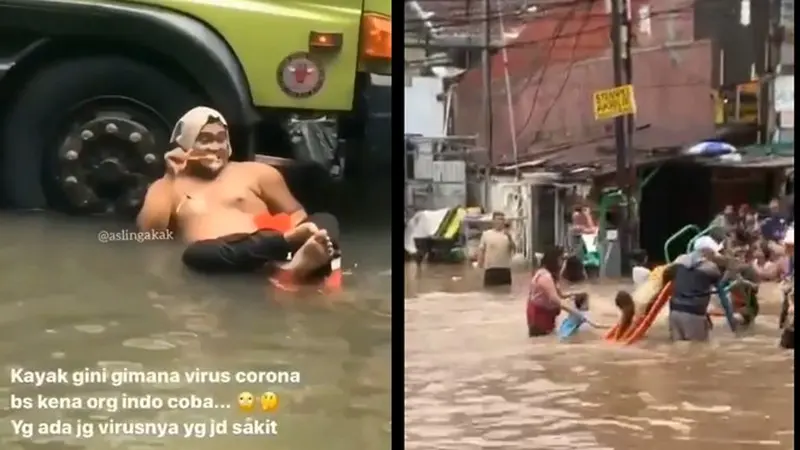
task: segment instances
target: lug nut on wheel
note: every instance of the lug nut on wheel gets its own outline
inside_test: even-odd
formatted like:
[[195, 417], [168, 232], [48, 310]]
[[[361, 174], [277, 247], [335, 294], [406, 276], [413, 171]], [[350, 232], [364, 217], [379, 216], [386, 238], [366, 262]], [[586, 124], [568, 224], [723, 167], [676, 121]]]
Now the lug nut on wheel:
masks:
[[74, 161], [78, 159], [78, 154], [79, 153], [74, 150], [68, 150], [64, 155], [65, 159], [70, 161]]
[[105, 130], [107, 133], [112, 134], [116, 133], [118, 131], [118, 127], [114, 123], [110, 123], [105, 126]]
[[93, 132], [87, 129], [88, 130], [83, 130], [81, 133], [81, 138], [84, 140], [89, 140], [93, 138], [94, 136]]

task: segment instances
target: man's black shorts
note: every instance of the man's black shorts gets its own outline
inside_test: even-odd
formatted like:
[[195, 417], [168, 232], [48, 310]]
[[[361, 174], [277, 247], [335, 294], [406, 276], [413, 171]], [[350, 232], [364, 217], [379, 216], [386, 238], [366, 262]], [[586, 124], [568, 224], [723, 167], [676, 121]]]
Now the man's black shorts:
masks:
[[[182, 257], [183, 263], [189, 268], [198, 272], [213, 273], [224, 273], [251, 272], [263, 269], [266, 263], [287, 262], [290, 254], [296, 252], [302, 244], [292, 245], [286, 241], [282, 233], [274, 231], [261, 231], [250, 234], [239, 234], [224, 236], [219, 238], [199, 241], [190, 244], [185, 250]], [[326, 230], [336, 249], [338, 249], [339, 235], [338, 221], [332, 215], [324, 213], [318, 213], [310, 216], [306, 221], [314, 223], [321, 229]], [[326, 275], [331, 270], [328, 266], [325, 273], [319, 275]]]
[[484, 271], [484, 279], [483, 281], [484, 287], [500, 287], [511, 286], [512, 280], [511, 272], [510, 268], [489, 268]]

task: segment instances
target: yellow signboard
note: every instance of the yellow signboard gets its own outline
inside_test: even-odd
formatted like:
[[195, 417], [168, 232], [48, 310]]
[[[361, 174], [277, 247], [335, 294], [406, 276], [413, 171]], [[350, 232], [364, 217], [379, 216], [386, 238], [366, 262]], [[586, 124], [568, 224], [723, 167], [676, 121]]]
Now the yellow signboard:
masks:
[[593, 99], [594, 115], [596, 120], [604, 120], [636, 113], [636, 105], [633, 86], [629, 84], [606, 90], [596, 91], [593, 95]]

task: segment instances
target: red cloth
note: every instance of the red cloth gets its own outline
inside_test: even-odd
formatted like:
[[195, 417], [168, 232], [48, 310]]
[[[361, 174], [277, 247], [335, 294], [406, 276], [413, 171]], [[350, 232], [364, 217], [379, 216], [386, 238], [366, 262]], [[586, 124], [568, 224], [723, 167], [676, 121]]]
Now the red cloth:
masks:
[[538, 331], [549, 334], [555, 330], [556, 320], [560, 312], [559, 309], [548, 308], [538, 305], [531, 301], [528, 301], [526, 311], [527, 325], [530, 327], [535, 327]]
[[539, 269], [531, 279], [526, 310], [527, 326], [536, 328], [540, 332], [550, 334], [555, 328], [556, 319], [560, 312], [559, 304], [552, 304], [547, 298], [545, 293], [540, 291], [536, 283], [538, 276], [547, 275], [550, 273], [543, 269]]

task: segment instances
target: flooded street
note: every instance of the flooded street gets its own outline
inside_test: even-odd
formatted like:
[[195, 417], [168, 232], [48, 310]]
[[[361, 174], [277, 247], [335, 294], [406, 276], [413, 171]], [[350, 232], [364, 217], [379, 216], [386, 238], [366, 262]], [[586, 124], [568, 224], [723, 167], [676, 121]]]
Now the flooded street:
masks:
[[[389, 233], [383, 229], [343, 227], [343, 267], [348, 269], [344, 299], [277, 300], [260, 276], [209, 279], [186, 273], [180, 263], [180, 242], [130, 242], [98, 243], [97, 232], [131, 227], [89, 220], [74, 220], [63, 217], [3, 214], [0, 218], [0, 357], [4, 366], [1, 446], [4, 450], [39, 449], [173, 449], [216, 450], [229, 446], [244, 450], [269, 449], [386, 450], [390, 441], [390, 278]], [[36, 370], [103, 368], [120, 371], [180, 371], [206, 370], [298, 375], [298, 383], [272, 384], [268, 382], [222, 383], [131, 383], [117, 387], [95, 383], [78, 387], [66, 385], [12, 385], [9, 372], [18, 367]], [[87, 440], [71, 436], [16, 436], [10, 423], [21, 420], [33, 423], [69, 422], [182, 424], [228, 421], [228, 434], [209, 439], [136, 435], [96, 436]], [[14, 407], [8, 399], [41, 395], [56, 397], [184, 396], [212, 397], [218, 409], [188, 407], [182, 410], [70, 410]], [[272, 413], [238, 411], [235, 400], [245, 390], [257, 397], [270, 390], [279, 396], [279, 408]], [[276, 436], [232, 436], [232, 424], [277, 422]]]
[[[762, 286], [762, 309], [754, 330], [735, 338], [721, 321], [716, 320], [711, 345], [670, 345], [663, 313], [641, 345], [625, 347], [600, 341], [601, 331], [583, 328], [574, 342], [560, 343], [554, 337], [528, 339], [525, 321], [526, 273], [517, 274], [513, 294], [489, 294], [474, 290], [481, 277], [479, 272], [462, 272], [423, 276], [413, 287], [412, 297], [405, 299], [405, 356], [406, 448], [424, 450], [538, 450], [609, 449], [690, 450], [794, 449], [794, 352], [778, 349], [777, 318], [779, 303], [774, 286]], [[612, 299], [619, 285], [591, 285], [578, 288], [590, 292], [591, 315], [600, 323], [613, 324], [618, 318]]]

